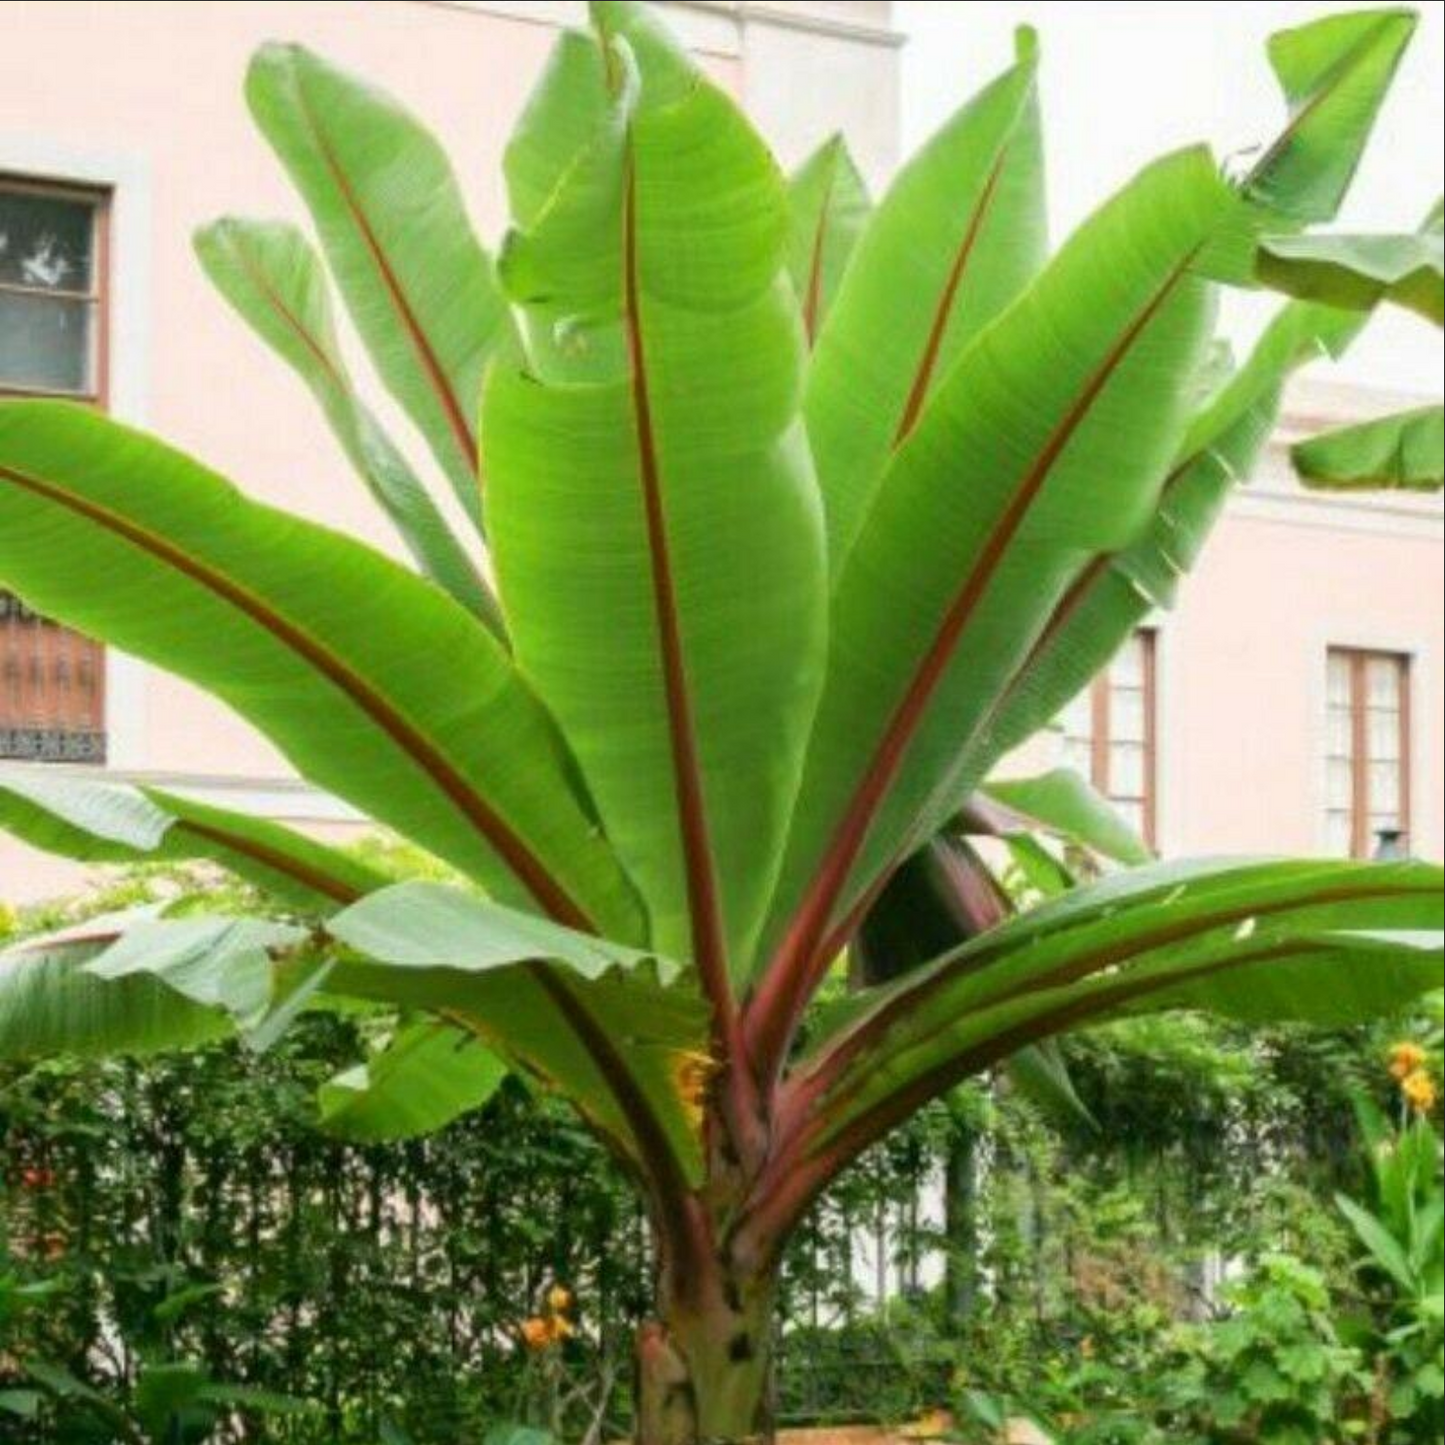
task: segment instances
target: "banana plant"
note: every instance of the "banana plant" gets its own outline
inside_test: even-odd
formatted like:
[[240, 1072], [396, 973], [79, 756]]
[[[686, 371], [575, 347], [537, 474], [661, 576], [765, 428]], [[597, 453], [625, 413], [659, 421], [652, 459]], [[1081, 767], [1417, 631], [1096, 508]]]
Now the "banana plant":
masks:
[[[151, 789], [13, 767], [0, 776], [0, 820], [29, 842], [86, 860], [201, 858], [252, 881], [274, 905], [265, 918], [150, 910], [19, 943], [0, 963], [0, 1054], [150, 1050], [238, 1033], [262, 1047], [304, 1009], [365, 1006], [396, 1022], [394, 1036], [323, 1102], [365, 1136], [437, 1121], [484, 1098], [500, 1060], [569, 1100], [638, 1187], [653, 1226], [656, 1310], [638, 1335], [635, 1439], [645, 1445], [768, 1440], [773, 1313], [782, 1248], [822, 1189], [909, 1114], [967, 1078], [1096, 1021], [1168, 1009], [1209, 1009], [1243, 1019], [1356, 1019], [1439, 984], [1442, 874], [1428, 864], [1265, 859], [1148, 863], [1082, 882], [1023, 914], [976, 908], [930, 952], [878, 925], [890, 886], [939, 834], [1001, 833], [1060, 808], [1050, 789], [987, 793], [998, 760], [1050, 720], [1176, 585], [1268, 434], [1290, 369], [1347, 344], [1365, 313], [1291, 300], [1243, 364], [1221, 376], [1212, 331], [1219, 287], [1253, 284], [1260, 242], [1334, 216], [1415, 23], [1407, 11], [1335, 15], [1271, 41], [1289, 118], [1246, 176], [1226, 174], [1203, 145], [1152, 162], [1051, 254], [1046, 235], [1035, 38], [902, 169], [875, 209], [837, 140], [788, 181], [734, 100], [706, 79], [645, 7], [606, 0], [588, 31], [563, 33], [504, 154], [513, 225], [495, 256], [478, 243], [442, 149], [398, 103], [298, 47], [266, 46], [250, 66], [246, 99], [311, 214], [321, 254], [294, 228], [229, 218], [199, 236], [200, 259], [241, 317], [301, 375], [417, 566], [263, 504], [163, 442], [78, 408], [29, 401], [0, 407], [0, 580], [36, 609], [201, 685], [267, 735], [301, 775], [440, 860], [455, 882], [406, 880], [282, 827]], [[443, 509], [358, 394], [333, 340], [328, 275], [389, 392], [426, 442], [452, 496]], [[864, 925], [879, 981], [829, 1011], [810, 1007]], [[1067, 796], [1057, 832], [1093, 826]]]

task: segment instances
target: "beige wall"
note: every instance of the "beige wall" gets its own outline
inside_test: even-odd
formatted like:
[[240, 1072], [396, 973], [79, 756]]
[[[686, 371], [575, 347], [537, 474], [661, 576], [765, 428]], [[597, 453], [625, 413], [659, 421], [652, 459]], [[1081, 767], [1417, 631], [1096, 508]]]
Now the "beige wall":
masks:
[[[194, 226], [228, 211], [298, 216], [297, 204], [247, 117], [238, 91], [247, 56], [266, 37], [298, 38], [403, 96], [448, 143], [483, 235], [494, 241], [504, 221], [498, 162], [503, 141], [550, 46], [556, 22], [579, 19], [583, 7], [566, 0], [435, 3], [431, 0], [109, 0], [12, 0], [0, 6], [0, 168], [116, 185], [114, 407], [234, 477], [251, 493], [388, 544], [386, 535], [301, 388], [230, 316], [194, 266], [187, 239]], [[1433, 857], [1441, 854], [1441, 526], [1439, 505], [1380, 500], [1352, 507], [1300, 498], [1277, 457], [1253, 492], [1237, 503], [1160, 637], [1160, 838], [1168, 852], [1314, 850], [1321, 842], [1324, 648], [1331, 642], [1409, 649], [1415, 659], [1415, 844]], [[876, 185], [896, 162], [897, 52], [886, 3], [670, 4], [669, 14], [720, 80], [742, 97], [789, 165], [841, 123]], [[246, 727], [184, 684], [117, 658], [110, 669], [112, 759], [117, 768], [203, 789], [206, 797], [325, 827], [342, 826], [346, 811], [291, 781], [273, 751]], [[38, 897], [75, 886], [78, 871], [0, 842], [0, 898]], [[1300, 407], [1343, 419], [1380, 400], [1311, 392]]]
[[1442, 856], [1442, 657], [1445, 647], [1441, 600], [1445, 590], [1440, 503], [1386, 495], [1354, 501], [1331, 501], [1302, 491], [1292, 480], [1285, 449], [1295, 427], [1315, 430], [1368, 404], [1387, 408], [1396, 398], [1306, 384], [1295, 388], [1282, 432], [1256, 477], [1241, 490], [1182, 589], [1177, 609], [1160, 621], [1160, 843], [1167, 852], [1317, 852], [1324, 847], [1324, 738], [1326, 651], [1332, 644], [1402, 653], [1410, 658], [1412, 705], [1412, 849], [1436, 860]]

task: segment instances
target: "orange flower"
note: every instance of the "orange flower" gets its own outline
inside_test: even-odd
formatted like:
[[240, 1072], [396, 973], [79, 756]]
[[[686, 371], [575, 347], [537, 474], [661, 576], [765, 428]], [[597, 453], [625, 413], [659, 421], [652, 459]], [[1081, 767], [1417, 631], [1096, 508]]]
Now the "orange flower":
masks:
[[553, 1320], [541, 1317], [532, 1317], [522, 1322], [519, 1329], [522, 1340], [528, 1349], [538, 1351], [545, 1349], [554, 1342]]
[[1421, 1115], [1428, 1114], [1435, 1106], [1437, 1099], [1437, 1092], [1434, 1080], [1425, 1068], [1416, 1068], [1404, 1077], [1400, 1085], [1402, 1093], [1411, 1108]]
[[1411, 1074], [1421, 1069], [1426, 1060], [1424, 1050], [1417, 1044], [1411, 1041], [1401, 1041], [1394, 1044], [1390, 1050], [1389, 1072], [1393, 1078], [1402, 1083]]
[[572, 1308], [575, 1301], [571, 1292], [565, 1285], [559, 1283], [553, 1285], [548, 1292], [546, 1298], [547, 1306], [550, 1312], [556, 1315], [567, 1314]]

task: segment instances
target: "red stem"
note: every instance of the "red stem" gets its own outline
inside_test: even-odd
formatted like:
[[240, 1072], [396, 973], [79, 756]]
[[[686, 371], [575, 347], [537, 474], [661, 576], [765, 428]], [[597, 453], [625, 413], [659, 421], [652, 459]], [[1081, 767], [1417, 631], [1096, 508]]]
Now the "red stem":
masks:
[[[776, 1153], [753, 1191], [753, 1203], [738, 1233], [751, 1249], [774, 1252], [816, 1197], [858, 1156], [927, 1103], [969, 1077], [999, 1063], [1027, 1045], [1063, 1032], [1106, 1009], [1222, 972], [1327, 948], [1322, 942], [1293, 940], [1226, 960], [1218, 960], [1179, 973], [1142, 982], [1123, 982], [1005, 1031], [923, 1073], [854, 1118], [813, 1153], [808, 1145], [827, 1129], [828, 1119], [816, 1106], [808, 1108], [808, 1119]], [[805, 1103], [803, 1095], [780, 1108], [780, 1119], [793, 1118]], [[816, 1080], [807, 1093], [815, 1099]]]
[[667, 718], [690, 915], [693, 954], [703, 991], [711, 1007], [714, 1047], [727, 1064], [725, 1085], [731, 1097], [730, 1124], [740, 1147], [753, 1135], [757, 1107], [728, 973], [726, 940], [708, 825], [701, 766], [687, 678], [649, 385], [642, 324], [637, 238], [637, 196], [635, 164], [630, 161], [625, 186], [623, 264], [625, 328], [629, 355], [632, 397], [656, 619], [658, 624]]
[[1113, 345], [1046, 440], [984, 544], [889, 721], [851, 801], [838, 824], [817, 871], [747, 1011], [748, 1046], [758, 1077], [766, 1079], [777, 1075], [821, 970], [817, 957], [837, 905], [872, 826], [963, 634], [1058, 458], [1133, 345], [1187, 272], [1197, 248], [1181, 259]]
[[[1004, 1004], [1026, 995], [1072, 984], [1099, 971], [1126, 963], [1140, 955], [1233, 924], [1285, 914], [1300, 908], [1399, 896], [1417, 891], [1435, 895], [1434, 888], [1414, 889], [1377, 885], [1326, 889], [1302, 899], [1296, 897], [1267, 904], [1240, 904], [1178, 923], [1167, 924], [1119, 944], [1095, 950], [1041, 976], [1034, 977], [987, 1000], [988, 1008]], [[833, 1092], [843, 1084], [850, 1065], [866, 1056], [900, 1020], [921, 1008], [942, 988], [958, 980], [965, 972], [944, 967], [921, 980], [915, 988], [899, 992], [882, 1007], [866, 1017], [811, 1063], [806, 1075], [806, 1093], [813, 1097], [826, 1093], [835, 1108], [844, 1096]], [[999, 960], [1000, 954], [986, 952], [967, 960], [967, 974], [974, 976]], [[1012, 956], [1006, 945], [1001, 957]], [[931, 1034], [913, 1042], [926, 1043]]]

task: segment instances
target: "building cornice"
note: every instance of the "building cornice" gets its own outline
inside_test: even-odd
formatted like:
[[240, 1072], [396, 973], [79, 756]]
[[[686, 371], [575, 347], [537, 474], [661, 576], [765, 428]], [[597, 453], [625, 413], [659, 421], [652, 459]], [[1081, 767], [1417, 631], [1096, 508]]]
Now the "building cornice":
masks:
[[[862, 45], [895, 49], [905, 45], [908, 37], [890, 26], [840, 18], [799, 5], [753, 3], [749, 0], [659, 0], [681, 37], [693, 50], [734, 59], [744, 53], [744, 31], [749, 25], [785, 29]], [[423, 3], [454, 10], [477, 12], [550, 28], [586, 26], [588, 10], [582, 0], [418, 0]]]
[[1436, 399], [1421, 393], [1387, 389], [1331, 379], [1300, 377], [1288, 387], [1279, 422], [1252, 476], [1235, 489], [1229, 505], [1230, 514], [1261, 521], [1440, 541], [1445, 535], [1445, 513], [1440, 496], [1406, 492], [1335, 493], [1305, 489], [1294, 473], [1289, 451], [1296, 443], [1324, 432], [1429, 404]]

